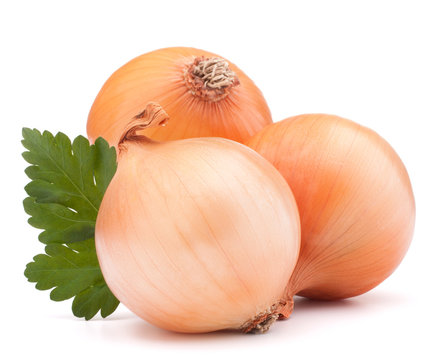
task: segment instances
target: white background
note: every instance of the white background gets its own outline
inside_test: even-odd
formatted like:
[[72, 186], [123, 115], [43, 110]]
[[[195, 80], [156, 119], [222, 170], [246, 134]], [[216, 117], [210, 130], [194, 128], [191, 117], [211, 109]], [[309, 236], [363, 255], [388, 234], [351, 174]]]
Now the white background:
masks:
[[[433, 219], [434, 151], [433, 141], [434, 105], [434, 14], [432, 1], [186, 1], [70, 1], [39, 1], [2, 1], [0, 7], [0, 117], [2, 126], [3, 152], [1, 167], [2, 208], [1, 293], [2, 352], [13, 354], [13, 358], [66, 359], [115, 358], [119, 357], [147, 359], [166, 357], [186, 358], [266, 358], [270, 357], [338, 359], [353, 358], [433, 358], [434, 244]], [[392, 276], [374, 290], [357, 298], [335, 303], [321, 303], [298, 299], [292, 317], [287, 321], [277, 323], [267, 335], [259, 336], [219, 333], [199, 335], [185, 335], [166, 332], [147, 324], [122, 307], [110, 318], [88, 321], [75, 319], [70, 310], [70, 301], [56, 303], [49, 300], [49, 293], [37, 291], [23, 276], [25, 265], [44, 248], [37, 240], [38, 231], [29, 226], [21, 203], [25, 195], [23, 188], [27, 181], [23, 171], [27, 164], [21, 158], [21, 127], [26, 126], [54, 132], [62, 131], [72, 137], [85, 133], [87, 115], [93, 100], [103, 83], [113, 71], [136, 55], [166, 46], [191, 46], [205, 49], [225, 56], [244, 70], [262, 90], [269, 104], [275, 121], [300, 113], [321, 112], [337, 114], [373, 128], [391, 143], [407, 166], [416, 196], [417, 220], [413, 243], [404, 261]]]

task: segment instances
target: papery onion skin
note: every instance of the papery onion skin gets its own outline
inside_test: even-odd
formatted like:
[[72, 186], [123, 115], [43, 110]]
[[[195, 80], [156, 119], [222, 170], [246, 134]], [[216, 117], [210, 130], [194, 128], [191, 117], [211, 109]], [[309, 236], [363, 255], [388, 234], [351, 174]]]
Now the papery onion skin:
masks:
[[300, 243], [300, 227], [297, 207], [289, 186], [274, 167], [248, 147], [229, 140], [218, 138], [202, 138], [165, 142], [155, 142], [135, 134], [121, 144], [117, 171], [105, 194], [97, 217], [95, 238], [98, 257], [105, 280], [116, 297], [134, 313], [158, 327], [179, 332], [197, 333], [228, 329], [250, 330], [249, 324], [266, 310], [271, 315], [287, 316], [293, 306], [284, 297], [284, 289], [297, 260]]
[[292, 189], [299, 208], [302, 236], [300, 256], [287, 288], [288, 295], [296, 294], [313, 299], [331, 300], [347, 298], [363, 294], [376, 286], [388, 277], [401, 262], [411, 242], [415, 220], [415, 202], [408, 174], [400, 158], [388, 143], [372, 130], [340, 117], [326, 114], [309, 114], [292, 117], [266, 127], [246, 143], [271, 162], [283, 175]]
[[165, 128], [157, 127], [145, 130], [143, 134], [155, 140], [172, 140], [196, 137], [222, 137], [241, 142], [246, 140], [272, 121], [269, 109], [261, 92], [252, 81], [237, 66], [226, 60], [238, 81], [231, 86], [222, 89], [226, 96], [217, 96], [211, 100], [200, 96], [200, 91], [194, 91], [186, 81], [186, 70], [197, 59], [217, 58], [224, 59], [217, 55], [200, 49], [184, 47], [172, 47], [150, 52], [135, 58], [114, 72], [106, 82], [95, 99], [88, 117], [87, 132], [90, 141], [94, 142], [97, 137], [102, 136], [112, 145], [116, 147], [120, 135], [131, 118], [143, 110], [146, 104], [151, 101], [158, 102], [170, 116], [170, 122]]

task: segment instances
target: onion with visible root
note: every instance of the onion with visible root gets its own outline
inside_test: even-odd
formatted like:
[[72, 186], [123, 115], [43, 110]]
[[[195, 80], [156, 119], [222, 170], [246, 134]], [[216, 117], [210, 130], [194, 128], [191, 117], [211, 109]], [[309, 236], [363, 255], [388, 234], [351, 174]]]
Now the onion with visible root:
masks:
[[91, 142], [101, 135], [112, 145], [116, 146], [120, 136], [130, 119], [144, 109], [148, 102], [158, 102], [172, 119], [166, 127], [153, 127], [139, 132], [154, 140], [173, 140], [197, 137], [225, 137], [242, 143], [272, 121], [269, 109], [261, 92], [250, 79], [236, 66], [227, 60], [215, 54], [202, 50], [184, 47], [172, 47], [158, 50], [144, 54], [132, 60], [113, 73], [101, 89], [93, 104], [88, 117], [87, 132]]
[[140, 134], [144, 129], [166, 123], [168, 116], [158, 104], [152, 103], [126, 126], [120, 139], [117, 171], [104, 196], [97, 218], [95, 239], [98, 257], [105, 280], [116, 297], [138, 316], [162, 328], [180, 332], [208, 332], [223, 329], [264, 332], [279, 316], [287, 317], [292, 309], [292, 300], [285, 297], [284, 290], [298, 257], [300, 238], [298, 210], [290, 189], [285, 180], [271, 164], [248, 147], [223, 138], [200, 138], [163, 142], [156, 142]]
[[415, 219], [415, 204], [409, 177], [401, 160], [389, 144], [375, 132], [348, 120], [336, 116], [320, 114], [307, 114], [293, 117], [268, 126], [252, 138], [247, 144], [272, 163], [286, 179], [294, 194], [299, 209], [302, 235], [300, 256], [287, 288], [287, 296], [299, 295], [314, 299], [330, 300], [347, 298], [362, 294], [375, 287], [389, 276], [402, 260], [411, 242]]

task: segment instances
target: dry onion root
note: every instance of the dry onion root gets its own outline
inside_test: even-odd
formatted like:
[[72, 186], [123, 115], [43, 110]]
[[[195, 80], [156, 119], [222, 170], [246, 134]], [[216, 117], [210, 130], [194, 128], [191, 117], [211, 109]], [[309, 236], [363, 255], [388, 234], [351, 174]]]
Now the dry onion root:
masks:
[[168, 116], [158, 103], [149, 103], [145, 110], [126, 125], [119, 143], [118, 169], [105, 194], [98, 214], [95, 239], [98, 257], [105, 280], [116, 297], [134, 313], [151, 323], [165, 329], [181, 332], [208, 332], [223, 329], [238, 329], [245, 332], [264, 332], [279, 316], [287, 318], [292, 309], [292, 301], [284, 296], [284, 290], [298, 257], [300, 236], [298, 210], [289, 186], [276, 169], [258, 154], [244, 145], [223, 138], [200, 138], [163, 142], [156, 142], [140, 134], [151, 127], [166, 123]]
[[273, 163], [286, 179], [294, 194], [299, 208], [302, 238], [299, 259], [287, 288], [288, 298], [295, 294], [314, 299], [330, 300], [347, 298], [362, 294], [376, 286], [389, 276], [402, 260], [411, 242], [415, 218], [415, 203], [409, 178], [403, 163], [389, 144], [375, 132], [343, 118], [330, 115], [313, 114], [293, 117], [268, 126], [252, 138], [247, 144]]
[[141, 55], [127, 63], [110, 76], [95, 99], [89, 114], [87, 128], [88, 138], [92, 142], [99, 136], [104, 137], [111, 145], [116, 146], [119, 138], [130, 119], [144, 109], [147, 103], [151, 101], [158, 102], [172, 119], [166, 128], [157, 127], [149, 128], [140, 132], [155, 140], [173, 140], [197, 137], [223, 137], [243, 143], [266, 125], [271, 123], [271, 114], [262, 93], [248, 77], [235, 65], [215, 54], [202, 50], [183, 47], [161, 49]]

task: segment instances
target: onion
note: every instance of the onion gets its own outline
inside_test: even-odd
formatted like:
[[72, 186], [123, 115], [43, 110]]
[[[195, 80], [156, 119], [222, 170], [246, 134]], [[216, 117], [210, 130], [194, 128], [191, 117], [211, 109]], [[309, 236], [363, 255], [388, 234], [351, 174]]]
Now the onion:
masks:
[[389, 144], [373, 131], [348, 120], [336, 116], [314, 114], [297, 116], [266, 127], [249, 141], [248, 145], [268, 159], [283, 175], [292, 189], [299, 208], [302, 238], [299, 259], [287, 288], [288, 297], [297, 294], [308, 298], [329, 300], [346, 298], [362, 294], [376, 286], [389, 276], [403, 259], [411, 241], [415, 219], [415, 203], [409, 178], [403, 163]]
[[98, 94], [89, 113], [87, 128], [88, 137], [92, 143], [97, 137], [102, 136], [113, 146], [117, 145], [119, 138], [130, 119], [144, 109], [146, 104], [151, 101], [158, 102], [172, 119], [166, 128], [154, 127], [140, 133], [155, 140], [172, 140], [208, 136], [223, 137], [241, 142], [246, 140], [272, 121], [270, 111], [260, 91], [255, 85], [238, 67], [219, 56], [203, 50], [183, 47], [175, 47], [157, 50], [140, 56], [130, 61], [111, 75]]
[[298, 210], [289, 186], [276, 169], [258, 154], [244, 145], [223, 138], [201, 138], [164, 142], [156, 142], [138, 134], [138, 130], [166, 123], [167, 115], [158, 104], [150, 103], [142, 113], [128, 124], [120, 140], [117, 171], [104, 196], [97, 218], [95, 239], [98, 257], [105, 280], [116, 297], [132, 311], [149, 322], [165, 329], [181, 332], [208, 332], [223, 329], [238, 329], [242, 331], [265, 331], [278, 316], [287, 317], [292, 308], [292, 302], [284, 297], [284, 290], [298, 257], [300, 237]]

